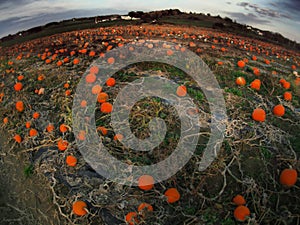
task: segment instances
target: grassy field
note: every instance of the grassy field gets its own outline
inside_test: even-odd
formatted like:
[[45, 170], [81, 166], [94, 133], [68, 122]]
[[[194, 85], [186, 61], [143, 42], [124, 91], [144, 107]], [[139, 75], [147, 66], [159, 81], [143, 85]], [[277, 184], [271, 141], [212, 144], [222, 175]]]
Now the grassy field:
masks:
[[[280, 181], [281, 172], [288, 167], [300, 172], [299, 153], [300, 110], [299, 52], [291, 51], [279, 46], [210, 29], [211, 23], [180, 21], [180, 25], [171, 19], [164, 20], [175, 25], [135, 25], [107, 23], [95, 26], [85, 22], [78, 26], [70, 22], [54, 29], [49, 26], [44, 31], [27, 37], [29, 41], [22, 43], [6, 42], [1, 51], [0, 85], [1, 147], [0, 169], [5, 173], [0, 184], [0, 200], [0, 224], [126, 224], [126, 214], [136, 212], [137, 224], [219, 224], [223, 225], [246, 224], [300, 224], [300, 190], [298, 177], [293, 185], [287, 186]], [[200, 115], [201, 127], [195, 153], [184, 167], [168, 179], [154, 184], [153, 188], [147, 191], [135, 186], [121, 185], [102, 176], [88, 163], [79, 148], [78, 141], [87, 139], [87, 132], [76, 135], [72, 113], [75, 95], [81, 79], [85, 80], [92, 63], [102, 60], [104, 64], [118, 65], [127, 55], [118, 54], [113, 60], [108, 55], [113, 50], [134, 42], [136, 46], [143, 44], [155, 54], [156, 49], [161, 48], [166, 57], [175, 55], [188, 49], [201, 58], [213, 73], [222, 91], [228, 118], [223, 142], [216, 158], [206, 170], [199, 172], [198, 167], [211, 134], [210, 126], [212, 117], [207, 96], [190, 75], [180, 69], [162, 62], [144, 62], [132, 64], [113, 74], [115, 85], [103, 84], [101, 92], [108, 95], [106, 102], [113, 104], [121, 90], [138, 79], [148, 77], [163, 77], [186, 87], [186, 91], [197, 107], [188, 113]], [[142, 139], [151, 136], [150, 127], [151, 119], [158, 117], [165, 121], [167, 132], [162, 142], [149, 153], [135, 151], [123, 145], [112, 126], [111, 114], [100, 110], [104, 103], [80, 105], [84, 110], [93, 112], [98, 136], [111, 155], [124, 163], [137, 166], [150, 165], [168, 158], [174, 151], [180, 139], [181, 122], [174, 106], [157, 97], [146, 97], [135, 103], [130, 112], [129, 118], [130, 128], [135, 137]], [[250, 214], [240, 223], [234, 212], [238, 208], [232, 198], [241, 194], [246, 201], [244, 205], [250, 210]], [[79, 200], [85, 201], [88, 212], [83, 216], [76, 215], [72, 205]], [[173, 203], [168, 202], [165, 193], [170, 188], [176, 188], [180, 194], [180, 199]], [[255, 121], [251, 115], [256, 108], [262, 108], [267, 114], [264, 122]], [[283, 116], [274, 116], [273, 107], [280, 104], [286, 109]], [[150, 204], [154, 211], [141, 212], [137, 208], [143, 202]], [[155, 42], [142, 41], [148, 39], [167, 41], [174, 44], [160, 46]], [[66, 160], [69, 155], [77, 158], [77, 165], [70, 166]], [[252, 82], [257, 79], [262, 83], [259, 90], [253, 88]], [[243, 77], [246, 83], [242, 86], [235, 84], [238, 77]], [[18, 111], [15, 104], [22, 100], [24, 109]], [[285, 92], [292, 93], [292, 100], [284, 99]], [[85, 91], [93, 92], [94, 82]], [[181, 99], [176, 89], [172, 90], [175, 97]], [[22, 84], [20, 91], [16, 86], [17, 82]], [[67, 146], [61, 144], [61, 140], [67, 141]], [[242, 60], [245, 66], [237, 66]], [[190, 27], [199, 24], [202, 28]], [[190, 61], [184, 64], [188, 69]], [[91, 117], [86, 116], [86, 121], [90, 121]], [[53, 125], [52, 131], [48, 125]], [[103, 133], [103, 127], [108, 131]], [[129, 50], [135, 52], [137, 48]]]

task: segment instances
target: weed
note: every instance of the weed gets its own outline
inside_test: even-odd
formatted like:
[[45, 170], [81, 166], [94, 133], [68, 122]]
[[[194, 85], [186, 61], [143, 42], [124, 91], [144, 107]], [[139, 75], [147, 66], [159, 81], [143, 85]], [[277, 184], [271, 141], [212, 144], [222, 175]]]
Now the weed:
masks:
[[27, 179], [29, 177], [33, 174], [34, 170], [34, 165], [32, 164], [29, 165], [24, 168], [24, 174]]

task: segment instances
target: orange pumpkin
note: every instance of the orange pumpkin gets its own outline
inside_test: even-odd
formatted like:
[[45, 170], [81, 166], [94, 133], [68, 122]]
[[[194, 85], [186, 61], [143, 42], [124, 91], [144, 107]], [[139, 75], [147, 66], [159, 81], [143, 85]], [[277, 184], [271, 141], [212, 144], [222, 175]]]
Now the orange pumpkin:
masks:
[[74, 66], [75, 65], [79, 64], [80, 60], [77, 58], [76, 57], [73, 61]]
[[180, 194], [176, 188], [169, 188], [165, 193], [164, 195], [167, 197], [167, 201], [168, 203], [172, 203], [177, 202], [180, 198]]
[[298, 175], [296, 170], [294, 169], [285, 169], [281, 172], [280, 177], [280, 183], [285, 186], [287, 187], [291, 187], [296, 184]]
[[77, 138], [82, 141], [86, 139], [85, 138], [86, 132], [84, 130], [80, 130], [82, 131], [79, 131]]
[[61, 139], [60, 139], [57, 144], [59, 150], [61, 151], [65, 151], [67, 149], [68, 145], [68, 141]]
[[8, 116], [7, 118], [6, 116], [3, 120], [3, 123], [6, 124], [9, 122]]
[[282, 85], [284, 89], [289, 89], [291, 85], [289, 81], [288, 83], [287, 81], [282, 84]]
[[115, 63], [115, 59], [112, 57], [111, 57], [107, 59], [108, 64], [114, 64]]
[[107, 93], [103, 92], [102, 92], [98, 95], [97, 100], [99, 103], [103, 103], [107, 101], [109, 97]]
[[29, 135], [30, 137], [34, 137], [38, 135], [38, 134], [37, 130], [32, 128], [31, 130], [30, 128]]
[[187, 90], [186, 86], [182, 85], [178, 87], [176, 91], [176, 93], [179, 97], [183, 97], [186, 96], [187, 92]]
[[15, 106], [17, 110], [17, 111], [22, 112], [24, 111], [24, 105], [22, 101], [17, 101]]
[[63, 62], [62, 61], [58, 61], [57, 64], [58, 67], [62, 66]]
[[109, 102], [105, 102], [103, 103], [102, 103], [100, 108], [101, 112], [106, 113], [106, 114], [112, 112], [113, 108], [112, 104], [108, 103]]
[[64, 133], [68, 131], [68, 127], [64, 124], [61, 124], [59, 130], [60, 128], [60, 132]]
[[292, 99], [292, 93], [290, 92], [285, 92], [283, 95], [284, 100], [289, 101], [293, 100]]
[[100, 131], [103, 135], [107, 135], [108, 132], [106, 128], [102, 126], [101, 126], [97, 128], [97, 131]]
[[20, 81], [24, 79], [24, 76], [23, 75], [19, 75], [17, 78], [18, 81]]
[[121, 134], [116, 134], [113, 139], [116, 141], [119, 140], [120, 141], [125, 137]]
[[239, 68], [244, 68], [246, 64], [243, 60], [240, 60], [240, 62], [239, 60], [237, 64]]
[[22, 139], [20, 135], [16, 134], [14, 137], [14, 139], [17, 143], [21, 143], [22, 141]]
[[153, 211], [153, 209], [152, 205], [151, 205], [147, 203], [142, 203], [138, 206], [138, 210], [139, 212], [148, 211]]
[[41, 116], [40, 115], [38, 112], [34, 112], [33, 114], [33, 118], [36, 119], [37, 119]]
[[261, 85], [261, 81], [259, 79], [255, 79], [255, 80], [251, 82], [250, 86], [251, 88], [256, 90], [260, 90]]
[[71, 155], [70, 155], [66, 157], [66, 164], [71, 167], [72, 167], [76, 166], [77, 162], [77, 158]]
[[96, 76], [94, 73], [90, 73], [85, 77], [87, 78], [85, 78], [87, 83], [94, 83], [95, 82], [97, 77]]
[[32, 122], [28, 121], [25, 123], [25, 126], [28, 130], [31, 126], [31, 123]]
[[21, 90], [23, 86], [22, 83], [18, 82], [14, 85], [14, 90], [16, 91], [20, 91]]
[[250, 214], [250, 211], [248, 207], [241, 205], [237, 207], [234, 211], [234, 216], [236, 220], [242, 222], [246, 220], [248, 216], [249, 218]]
[[125, 220], [128, 225], [134, 225], [139, 223], [138, 218], [138, 216], [136, 212], [130, 212], [125, 216]]
[[52, 124], [48, 124], [48, 126], [46, 128], [47, 132], [51, 133], [54, 129], [54, 125]]
[[154, 178], [152, 176], [148, 175], [141, 175], [143, 176], [139, 177], [138, 182], [138, 187], [143, 190], [147, 190], [145, 191], [151, 190], [154, 186]]
[[246, 85], [246, 81], [244, 77], [240, 77], [236, 78], [236, 84], [240, 86], [245, 86]]
[[75, 214], [79, 216], [83, 216], [87, 214], [87, 209], [86, 211], [87, 205], [84, 201], [77, 201], [73, 203], [72, 208], [72, 209], [74, 213]]
[[71, 90], [66, 90], [65, 93], [66, 96], [70, 96], [71, 94]]
[[254, 67], [253, 69], [253, 73], [257, 76], [261, 75], [260, 74], [260, 70], [258, 68]]
[[232, 202], [233, 200], [233, 203], [239, 206], [240, 205], [245, 205], [246, 203], [246, 201], [242, 195], [237, 195], [233, 198]]
[[95, 95], [99, 95], [102, 90], [102, 87], [99, 85], [94, 85], [92, 88], [92, 93]]
[[284, 115], [285, 113], [285, 109], [283, 105], [279, 104], [280, 105], [276, 105], [273, 109], [273, 114], [280, 117]]
[[100, 69], [96, 66], [92, 66], [90, 69], [90, 73], [97, 74], [98, 74], [99, 70]]
[[80, 104], [81, 107], [84, 108], [87, 106], [87, 101], [86, 100], [82, 100]]
[[266, 118], [266, 114], [264, 110], [260, 108], [258, 108], [254, 110], [252, 114], [252, 116], [253, 120], [261, 122], [264, 122]]
[[114, 86], [116, 84], [116, 80], [113, 78], [108, 78], [106, 82], [106, 85], [110, 87]]

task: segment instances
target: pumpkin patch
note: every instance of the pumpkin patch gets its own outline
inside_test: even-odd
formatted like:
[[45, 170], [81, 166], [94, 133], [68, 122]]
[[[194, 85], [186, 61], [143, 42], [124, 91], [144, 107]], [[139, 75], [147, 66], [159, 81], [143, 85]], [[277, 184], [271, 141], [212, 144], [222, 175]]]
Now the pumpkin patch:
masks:
[[[247, 35], [241, 36], [221, 30], [194, 26], [167, 24], [161, 21], [137, 24], [132, 20], [125, 26], [112, 21], [99, 22], [98, 27], [61, 33], [16, 44], [10, 47], [1, 47], [0, 60], [0, 108], [4, 138], [8, 145], [1, 157], [8, 153], [27, 157], [31, 164], [24, 169], [24, 174], [31, 174], [44, 176], [51, 195], [50, 201], [62, 224], [101, 224], [104, 213], [116, 224], [232, 224], [236, 223], [275, 224], [286, 220], [286, 214], [277, 212], [284, 208], [292, 224], [296, 224], [300, 204], [298, 196], [299, 147], [299, 115], [300, 101], [298, 79], [300, 55], [296, 50]], [[156, 94], [161, 94], [166, 90], [178, 103], [185, 102], [191, 97], [193, 105], [179, 110], [171, 101], [155, 96], [142, 97], [130, 108], [123, 96], [119, 96], [120, 91], [132, 82], [145, 77], [161, 77], [175, 81], [176, 88], [166, 85]], [[140, 46], [145, 46], [151, 55], [162, 49], [162, 55], [166, 58], [189, 52], [193, 53], [193, 60], [183, 61], [180, 69], [162, 62], [143, 62], [132, 64], [113, 74], [102, 74], [105, 67], [116, 68], [138, 51]], [[201, 131], [188, 137], [198, 139], [194, 152], [182, 152], [179, 158], [174, 157], [181, 135], [181, 129], [186, 122], [181, 121], [182, 114], [200, 123]], [[152, 125], [155, 117], [165, 122], [166, 133], [161, 142], [150, 151], [143, 151], [147, 146], [143, 144], [139, 152], [127, 146], [127, 141], [138, 139], [147, 142], [159, 129]], [[196, 80], [187, 73], [196, 57], [201, 58], [218, 82], [220, 90], [203, 79]], [[104, 168], [108, 167], [113, 175], [117, 166], [128, 167], [124, 176], [128, 184], [119, 184], [97, 174]], [[205, 155], [208, 148], [214, 130], [226, 126], [220, 151]], [[129, 110], [129, 119], [115, 129], [112, 118], [118, 107], [114, 105], [117, 98], [123, 103], [124, 109]], [[220, 103], [209, 95], [218, 92], [223, 93], [227, 119], [214, 126], [214, 121], [218, 116], [219, 108], [212, 108]], [[156, 175], [174, 169], [185, 154], [192, 154], [191, 159], [178, 171], [165, 180], [158, 180]], [[145, 168], [165, 160], [169, 164], [162, 172], [158, 167], [153, 175]], [[83, 151], [80, 146], [91, 141], [90, 124], [95, 132], [92, 141], [100, 144], [97, 149], [87, 148]], [[79, 122], [73, 120], [72, 108], [78, 108], [83, 119]], [[119, 165], [107, 165], [109, 155], [120, 161]], [[199, 170], [202, 158], [212, 163], [205, 169]], [[131, 135], [121, 132], [128, 121]], [[87, 86], [84, 90], [77, 91], [78, 84], [82, 81]], [[87, 152], [93, 156], [90, 163], [82, 154]], [[119, 54], [113, 54], [118, 48], [127, 50]], [[104, 164], [96, 163], [99, 158], [106, 160]], [[187, 21], [196, 16], [187, 14]], [[204, 71], [193, 71], [200, 76]], [[193, 23], [198, 24], [201, 20], [194, 19]], [[187, 139], [184, 148], [191, 144]], [[131, 171], [139, 172], [137, 178]], [[131, 96], [143, 96], [134, 92]], [[93, 111], [93, 117], [87, 113]], [[77, 24], [76, 18], [72, 23]]]

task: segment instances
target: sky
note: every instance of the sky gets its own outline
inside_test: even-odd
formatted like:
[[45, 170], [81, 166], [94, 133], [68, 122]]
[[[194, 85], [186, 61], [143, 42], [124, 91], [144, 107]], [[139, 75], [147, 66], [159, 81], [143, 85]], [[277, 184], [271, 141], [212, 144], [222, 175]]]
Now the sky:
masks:
[[124, 15], [131, 11], [149, 11], [165, 9], [178, 9], [184, 12], [188, 12], [209, 13], [214, 16], [219, 15], [223, 17], [229, 17], [240, 23], [249, 25], [263, 30], [267, 30], [280, 33], [284, 36], [296, 41], [300, 44], [300, 0], [249, 0], [251, 1], [238, 0], [150, 0], [71, 0], [0, 0], [0, 38], [12, 34], [37, 26], [51, 22], [80, 17], [88, 17], [100, 15], [120, 14]]

